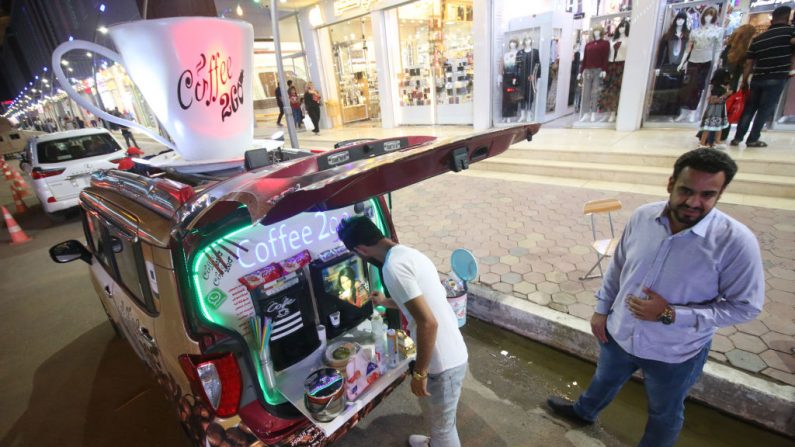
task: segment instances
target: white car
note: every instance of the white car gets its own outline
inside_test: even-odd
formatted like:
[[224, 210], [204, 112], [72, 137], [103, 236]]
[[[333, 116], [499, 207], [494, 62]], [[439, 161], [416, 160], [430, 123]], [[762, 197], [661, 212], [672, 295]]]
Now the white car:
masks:
[[48, 217], [54, 220], [59, 220], [63, 217], [61, 212], [79, 205], [79, 192], [90, 184], [90, 173], [97, 170], [115, 168], [117, 163], [127, 155], [125, 150], [111, 134], [108, 130], [101, 128], [91, 128], [52, 133], [31, 138], [23, 156], [21, 167], [31, 176], [34, 191]]

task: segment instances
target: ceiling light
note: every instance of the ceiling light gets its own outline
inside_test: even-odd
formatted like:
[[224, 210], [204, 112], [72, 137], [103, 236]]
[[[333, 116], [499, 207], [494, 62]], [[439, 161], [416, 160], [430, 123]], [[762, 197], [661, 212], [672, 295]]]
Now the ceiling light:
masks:
[[109, 30], [108, 29], [108, 28], [104, 26], [100, 26], [97, 30], [102, 34], [107, 34]]
[[62, 61], [61, 59], [61, 64], [65, 66], [69, 66], [69, 62], [67, 60], [63, 59]]
[[100, 4], [99, 9], [100, 12], [105, 12], [106, 8], [106, 6], [103, 2], [103, 4]]
[[86, 52], [86, 56], [88, 57], [92, 57], [94, 55], [90, 52]]
[[242, 7], [238, 3], [236, 10], [237, 15], [239, 16], [243, 16], [243, 11]]

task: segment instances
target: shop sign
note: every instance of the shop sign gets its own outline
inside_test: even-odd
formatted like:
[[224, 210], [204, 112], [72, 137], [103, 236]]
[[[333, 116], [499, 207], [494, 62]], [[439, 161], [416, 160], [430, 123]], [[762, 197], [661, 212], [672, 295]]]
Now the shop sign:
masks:
[[356, 9], [369, 9], [372, 0], [335, 0], [333, 3], [334, 13], [335, 17], [341, 15], [348, 11]]
[[795, 7], [795, 1], [791, 0], [751, 0], [749, 7], [750, 12], [765, 12], [772, 11], [780, 6], [786, 6]]

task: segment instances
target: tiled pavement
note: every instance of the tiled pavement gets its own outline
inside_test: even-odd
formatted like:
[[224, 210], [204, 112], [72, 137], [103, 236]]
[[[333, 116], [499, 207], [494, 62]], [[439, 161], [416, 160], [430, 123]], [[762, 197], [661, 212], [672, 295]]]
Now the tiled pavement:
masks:
[[[454, 248], [469, 248], [479, 259], [480, 284], [580, 318], [590, 319], [595, 302], [594, 293], [600, 285], [600, 279], [578, 280], [595, 262], [590, 224], [582, 214], [582, 204], [589, 200], [606, 197], [618, 197], [625, 208], [615, 215], [619, 231], [633, 210], [641, 204], [664, 199], [664, 185], [660, 186], [660, 196], [546, 185], [484, 177], [472, 172], [463, 174], [447, 174], [393, 193], [393, 215], [401, 241], [424, 252], [433, 259], [441, 272], [449, 272], [449, 255]], [[719, 208], [749, 226], [759, 239], [766, 271], [766, 300], [763, 313], [750, 323], [723, 328], [715, 335], [710, 356], [712, 360], [729, 364], [747, 372], [795, 386], [795, 211], [790, 211], [720, 203]]]

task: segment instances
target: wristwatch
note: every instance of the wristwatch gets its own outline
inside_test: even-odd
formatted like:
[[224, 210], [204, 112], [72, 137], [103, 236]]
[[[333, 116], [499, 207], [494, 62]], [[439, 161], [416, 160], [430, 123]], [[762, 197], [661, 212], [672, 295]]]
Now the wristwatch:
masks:
[[668, 305], [663, 311], [658, 318], [658, 321], [666, 325], [671, 325], [674, 321], [675, 315], [674, 310], [672, 306]]
[[415, 380], [423, 380], [427, 379], [428, 375], [428, 373], [427, 372], [423, 373], [421, 373], [415, 370], [415, 371], [412, 372], [412, 378]]

